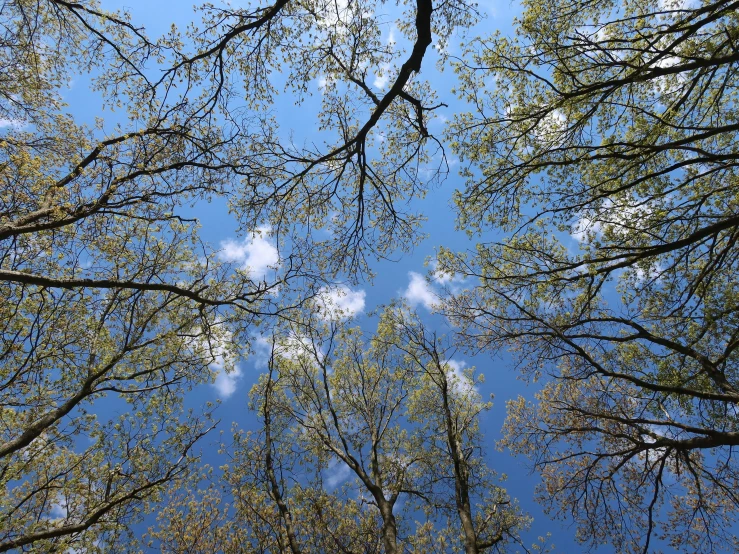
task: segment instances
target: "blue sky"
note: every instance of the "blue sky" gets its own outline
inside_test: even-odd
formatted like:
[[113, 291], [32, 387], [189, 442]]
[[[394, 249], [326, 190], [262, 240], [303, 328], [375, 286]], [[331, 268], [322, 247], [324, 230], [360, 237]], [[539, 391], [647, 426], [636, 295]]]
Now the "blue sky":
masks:
[[[452, 159], [452, 170], [445, 182], [431, 190], [426, 199], [413, 206], [428, 217], [422, 231], [428, 236], [409, 255], [396, 254], [393, 260], [376, 262], [372, 267], [376, 276], [372, 282], [363, 282], [343, 289], [345, 295], [339, 300], [347, 310], [356, 312], [359, 324], [371, 331], [376, 322], [365, 314], [395, 298], [403, 297], [423, 315], [427, 322], [441, 333], [451, 332], [442, 318], [429, 314], [440, 284], [425, 280], [431, 268], [426, 263], [434, 257], [435, 248], [442, 245], [453, 250], [466, 250], [481, 240], [490, 240], [493, 236], [471, 237], [456, 229], [451, 199], [453, 191], [463, 185]], [[535, 519], [532, 531], [527, 538], [529, 543], [538, 535], [550, 533], [558, 551], [569, 552], [582, 550], [574, 541], [574, 529], [564, 523], [551, 521], [533, 501], [533, 493], [538, 477], [530, 474], [523, 459], [516, 459], [495, 448], [505, 414], [505, 400], [521, 394], [530, 397], [536, 390], [518, 379], [509, 359], [467, 355], [461, 352], [454, 357], [461, 364], [474, 365], [487, 379], [480, 387], [483, 398], [495, 394], [494, 408], [483, 416], [483, 426], [489, 444], [487, 454], [491, 468], [508, 476], [507, 489]], [[277, 261], [274, 243], [267, 235], [236, 235], [237, 223], [222, 200], [197, 206], [192, 210], [202, 225], [202, 238], [220, 251], [223, 258], [241, 265], [246, 265], [258, 274]], [[221, 429], [228, 433], [232, 420], [245, 428], [253, 427], [256, 421], [246, 407], [248, 391], [261, 371], [258, 356], [242, 360], [233, 374], [219, 376], [215, 384], [197, 389], [189, 400], [194, 403], [217, 399], [223, 400], [217, 415], [222, 421]], [[128, 8], [134, 22], [145, 26], [151, 37], [167, 31], [173, 22], [183, 26], [192, 20], [193, 14], [188, 5], [172, 0], [147, 1], [143, 0], [101, 1], [106, 9]], [[283, 128], [283, 132], [294, 131], [299, 137], [316, 133], [315, 115], [311, 110], [317, 107], [321, 92], [320, 78], [311, 83], [312, 98], [297, 110], [288, 96], [282, 96], [274, 108], [293, 128]], [[440, 100], [450, 105], [432, 125], [432, 131], [440, 133], [444, 120], [462, 107], [450, 92], [456, 81], [451, 69], [440, 75], [435, 67], [433, 58], [429, 57], [424, 62], [423, 76], [436, 88]], [[512, 20], [521, 9], [515, 2], [480, 2], [480, 10], [488, 16], [469, 34], [486, 34], [497, 29], [506, 34], [511, 33]], [[67, 94], [70, 110], [79, 121], [91, 121], [99, 114], [83, 75], [73, 81]], [[388, 17], [385, 41], [395, 32], [392, 18]], [[453, 37], [449, 53], [457, 53], [459, 37]], [[205, 440], [215, 444], [220, 438], [215, 433]], [[374, 84], [382, 87], [383, 76], [378, 75]], [[341, 468], [336, 466], [336, 482], [342, 477]], [[204, 452], [216, 451], [205, 443]], [[392, 5], [385, 5], [386, 10], [397, 9]]]

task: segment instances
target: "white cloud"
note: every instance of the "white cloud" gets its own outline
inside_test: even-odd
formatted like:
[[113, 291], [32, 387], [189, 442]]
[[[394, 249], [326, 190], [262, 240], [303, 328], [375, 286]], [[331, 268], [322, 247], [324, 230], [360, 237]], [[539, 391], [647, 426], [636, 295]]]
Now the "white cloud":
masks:
[[573, 227], [571, 234], [571, 236], [579, 242], [588, 242], [590, 233], [599, 236], [602, 232], [603, 228], [601, 223], [592, 219], [592, 218], [586, 216], [582, 216]]
[[660, 10], [679, 10], [694, 9], [700, 6], [700, 0], [658, 0], [658, 3]]
[[[375, 78], [373, 82], [374, 87], [381, 89], [385, 88], [389, 80], [390, 72], [390, 63], [385, 63], [380, 66], [378, 71], [375, 75]], [[390, 28], [386, 42], [386, 44], [392, 49], [396, 43], [395, 30], [394, 26]]]
[[423, 305], [426, 309], [431, 310], [433, 306], [438, 300], [438, 296], [425, 278], [421, 275], [415, 272], [409, 272], [409, 284], [402, 295], [413, 308], [419, 304]]
[[231, 372], [226, 372], [224, 368], [220, 367], [216, 364], [212, 365], [218, 372], [215, 380], [212, 386], [215, 387], [220, 397], [225, 398], [223, 399], [230, 397], [235, 391], [237, 387], [237, 382], [242, 375], [240, 368], [236, 365]]
[[433, 281], [442, 285], [452, 285], [452, 289], [459, 289], [459, 287], [454, 285], [462, 285], [466, 279], [464, 275], [443, 271], [439, 268], [439, 264], [438, 260], [432, 260], [431, 263], [433, 270], [431, 277]]
[[608, 198], [598, 211], [593, 211], [582, 215], [572, 228], [571, 236], [579, 242], [589, 242], [592, 237], [599, 237], [607, 230], [612, 233], [617, 233], [623, 235], [634, 230], [637, 222], [644, 217], [649, 215], [649, 212], [623, 202], [616, 204]]
[[[588, 215], [582, 215], [572, 227], [570, 235], [579, 242], [587, 243], [594, 239], [602, 236], [606, 231], [612, 235], [619, 236], [625, 239], [630, 235], [637, 236], [644, 232], [644, 222], [653, 217], [653, 208], [647, 204], [641, 205], [635, 202], [631, 204], [624, 202], [616, 204], [608, 199], [603, 205], [598, 213], [592, 212]], [[642, 282], [649, 280], [659, 280], [664, 268], [658, 261], [652, 260], [646, 271], [643, 266], [635, 265], [630, 266], [626, 271], [632, 271], [637, 281]]]
[[638, 266], [633, 266], [635, 277], [639, 283], [643, 283], [647, 281], [661, 281], [661, 276], [665, 268], [658, 262], [650, 264], [647, 270]]
[[[654, 425], [646, 425], [646, 429], [650, 434], [640, 434], [641, 439], [648, 444], [655, 444], [659, 438], [668, 437], [668, 434], [659, 427]], [[655, 463], [662, 459], [667, 452], [667, 449], [663, 447], [656, 447], [638, 453], [636, 457], [642, 460], [646, 459], [651, 462]], [[668, 464], [668, 466], [668, 472], [670, 469]]]
[[[275, 353], [276, 357], [286, 360], [295, 361], [302, 356], [310, 359], [316, 356], [321, 360], [325, 354], [321, 351], [320, 345], [315, 345], [309, 336], [295, 333], [281, 334], [275, 340]], [[254, 367], [259, 370], [265, 370], [268, 366], [272, 354], [273, 342], [273, 338], [269, 335], [255, 334], [252, 344], [252, 348]]]
[[546, 114], [537, 124], [533, 130], [534, 136], [541, 142], [550, 146], [557, 146], [561, 144], [563, 139], [561, 135], [567, 128], [567, 119], [562, 111], [555, 109]]
[[[68, 497], [61, 496], [58, 501], [51, 505], [49, 521], [53, 524], [59, 525], [68, 524], [78, 524], [84, 519], [78, 514], [74, 514], [74, 507], [70, 505]], [[83, 552], [90, 552], [87, 549], [83, 550], [73, 547], [68, 547], [64, 554], [80, 554]], [[101, 540], [97, 539], [93, 541], [93, 545], [97, 547], [101, 545]]]
[[659, 59], [654, 65], [659, 68], [666, 69], [679, 65], [681, 63], [681, 59], [675, 56], [666, 56]]
[[223, 331], [213, 338], [212, 342], [203, 346], [210, 349], [210, 354], [214, 356], [214, 361], [210, 364], [210, 368], [215, 374], [215, 379], [211, 385], [215, 388], [218, 393], [219, 397], [225, 399], [229, 397], [235, 392], [238, 380], [242, 375], [241, 369], [235, 363], [235, 353], [227, 348], [232, 339], [232, 333]]
[[366, 291], [362, 290], [353, 291], [348, 287], [344, 285], [334, 285], [329, 287], [322, 287], [319, 292], [316, 300], [320, 311], [319, 314], [322, 319], [326, 320], [330, 319], [334, 320], [347, 318], [363, 311], [365, 306]]
[[53, 503], [51, 507], [50, 514], [52, 520], [64, 520], [68, 518], [69, 512], [68, 502], [67, 502], [66, 498], [60, 498], [59, 502]]
[[17, 119], [10, 119], [0, 118], [0, 128], [4, 128], [11, 127], [15, 129], [21, 129], [27, 125], [27, 122]]
[[[674, 74], [659, 76], [653, 80], [655, 92], [665, 95], [675, 94], [687, 81], [687, 75], [683, 72], [679, 72]], [[654, 65], [656, 68], [667, 69], [680, 65], [683, 60], [675, 56], [666, 56], [658, 60]]]
[[254, 339], [252, 343], [252, 352], [253, 356], [252, 358], [255, 368], [262, 370], [267, 368], [270, 358], [272, 350], [272, 339], [267, 335], [253, 334]]
[[328, 489], [331, 490], [335, 488], [345, 481], [350, 477], [351, 469], [342, 461], [334, 458], [329, 462], [328, 467], [324, 471], [325, 477], [324, 482]]
[[268, 238], [270, 231], [270, 227], [260, 227], [241, 242], [234, 241], [230, 239], [221, 243], [222, 250], [219, 256], [226, 261], [239, 263], [244, 270], [248, 270], [254, 279], [264, 280], [269, 270], [279, 268], [279, 253], [276, 247]]
[[295, 360], [302, 356], [306, 356], [310, 359], [315, 359], [316, 355], [321, 360], [324, 355], [319, 346], [312, 341], [311, 338], [305, 335], [294, 334], [282, 338], [279, 349], [279, 354], [286, 359]]
[[373, 85], [377, 88], [384, 89], [388, 82], [389, 78], [389, 73], [390, 67], [389, 62], [381, 65], [377, 74], [374, 80]]
[[461, 396], [468, 396], [473, 395], [479, 398], [479, 394], [477, 388], [469, 376], [464, 373], [464, 370], [467, 366], [467, 362], [450, 359], [446, 361], [447, 366], [452, 370], [448, 375], [452, 390]]
[[328, 0], [325, 4], [323, 8], [317, 11], [320, 15], [318, 23], [323, 26], [334, 26], [340, 23], [348, 24], [352, 17], [352, 9], [349, 5], [349, 0]]
[[[316, 357], [322, 359], [324, 354], [321, 350], [320, 344], [315, 344], [310, 336], [292, 331], [285, 333], [281, 333], [275, 340], [275, 355], [280, 358], [293, 361], [297, 360], [301, 357], [306, 356], [310, 359]], [[269, 336], [259, 335], [254, 345], [255, 355], [255, 366], [259, 369], [266, 368], [272, 354], [273, 342], [273, 338]]]
[[451, 274], [442, 272], [438, 270], [435, 270], [432, 276], [433, 280], [441, 284], [447, 284], [453, 280], [454, 280], [456, 276]]

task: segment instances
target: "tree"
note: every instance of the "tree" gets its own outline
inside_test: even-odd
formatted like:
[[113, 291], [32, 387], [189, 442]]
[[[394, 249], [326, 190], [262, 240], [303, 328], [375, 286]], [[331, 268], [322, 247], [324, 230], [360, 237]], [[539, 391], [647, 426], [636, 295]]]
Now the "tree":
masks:
[[[315, 322], [294, 329], [274, 364], [280, 373], [273, 385], [281, 387], [286, 398], [273, 404], [273, 410], [278, 411], [295, 427], [290, 442], [305, 445], [302, 451], [315, 452], [320, 469], [332, 458], [348, 468], [359, 489], [359, 497], [372, 506], [381, 520], [380, 533], [384, 553], [399, 550], [402, 544], [419, 544], [428, 528], [440, 533], [429, 546], [442, 551], [464, 549], [468, 552], [503, 551], [520, 541], [519, 533], [530, 522], [511, 501], [503, 489], [495, 484], [496, 476], [484, 463], [478, 421], [480, 413], [490, 406], [482, 402], [468, 375], [457, 375], [444, 357], [450, 349], [440, 350], [441, 341], [425, 329], [417, 316], [401, 305], [388, 307], [380, 316], [376, 333], [367, 341], [360, 331], [332, 321], [326, 327]], [[428, 521], [413, 533], [408, 527], [413, 512], [423, 511]], [[465, 533], [460, 545], [460, 525]], [[395, 508], [402, 498], [402, 512]], [[472, 502], [479, 501], [474, 515]]]
[[275, 407], [297, 426], [295, 439], [304, 442], [304, 449], [316, 456], [319, 467], [334, 459], [341, 466], [345, 465], [360, 483], [363, 495], [376, 509], [381, 520], [380, 536], [385, 553], [397, 553], [402, 529], [395, 510], [401, 495], [424, 494], [415, 488], [414, 471], [420, 456], [420, 438], [405, 427], [405, 405], [414, 387], [414, 370], [391, 349], [380, 347], [366, 349], [359, 329], [343, 330], [337, 325], [331, 325], [324, 331], [312, 324], [291, 329], [278, 366], [279, 384], [284, 392], [284, 401]]
[[424, 460], [425, 464], [423, 470], [435, 489], [433, 504], [439, 510], [451, 511], [452, 505], [462, 529], [464, 551], [468, 554], [475, 554], [486, 551], [505, 551], [511, 542], [520, 542], [519, 531], [529, 525], [531, 520], [513, 507], [504, 489], [494, 484], [495, 474], [486, 467], [481, 456], [484, 442], [479, 426], [479, 415], [492, 407], [491, 402], [483, 403], [476, 388], [474, 369], [459, 371], [451, 364], [455, 349], [447, 340], [424, 326], [418, 315], [401, 305], [383, 312], [381, 324], [382, 331], [376, 340], [391, 337], [391, 345], [406, 353], [420, 373], [420, 382], [411, 404], [412, 420], [423, 427], [429, 454]]
[[[382, 312], [376, 333], [369, 340], [345, 323], [308, 321], [275, 337], [267, 372], [252, 390], [253, 408], [258, 409], [263, 426], [255, 433], [234, 432], [234, 442], [224, 449], [231, 458], [223, 472], [227, 487], [219, 506], [233, 495], [231, 520], [237, 521], [230, 544], [250, 545], [242, 551], [337, 552], [504, 552], [522, 544], [520, 534], [531, 522], [497, 483], [496, 475], [485, 465], [478, 419], [490, 405], [482, 402], [469, 373], [457, 375], [444, 356], [449, 353], [407, 308], [397, 305]], [[192, 528], [179, 522], [202, 521], [203, 502], [196, 499], [192, 505], [184, 502], [172, 509], [153, 536], [161, 538], [183, 535], [169, 529]]]
[[514, 39], [495, 36], [469, 44], [470, 61], [459, 61], [460, 92], [478, 111], [458, 116], [449, 129], [456, 151], [467, 160], [467, 186], [457, 197], [462, 226], [508, 232], [507, 239], [481, 244], [471, 253], [440, 252], [440, 271], [476, 277], [478, 283], [450, 300], [445, 309], [461, 327], [461, 336], [471, 347], [492, 350], [511, 348], [530, 377], [545, 379], [535, 405], [520, 399], [511, 403], [505, 445], [530, 457], [544, 478], [540, 497], [555, 514], [576, 520], [580, 539], [593, 547], [609, 540], [619, 551], [649, 551], [656, 536], [676, 548], [692, 551], [736, 550], [737, 468], [737, 317], [737, 147], [736, 102], [739, 53], [736, 3], [728, 2], [556, 2], [527, 2]]
[[[94, 4], [17, 1], [2, 3], [2, 83], [0, 111], [4, 126], [0, 149], [0, 373], [0, 551], [55, 550], [95, 550], [122, 540], [150, 502], [155, 502], [165, 486], [174, 486], [198, 459], [194, 444], [212, 425], [209, 407], [201, 414], [183, 412], [183, 392], [212, 378], [211, 362], [227, 357], [227, 321], [220, 306], [242, 306], [246, 323], [260, 312], [258, 301], [269, 289], [245, 276], [223, 282], [224, 269], [207, 250], [199, 264], [193, 224], [173, 214], [179, 204], [222, 192], [229, 178], [219, 158], [231, 147], [230, 140], [183, 108], [163, 114], [153, 106], [130, 105], [127, 129], [86, 129], [62, 113], [61, 90], [75, 69], [93, 71], [110, 63], [110, 70], [99, 74], [98, 85], [108, 91], [139, 78], [142, 65], [155, 46], [122, 15], [103, 12]], [[101, 409], [101, 398], [124, 398]], [[113, 104], [121, 98], [111, 93], [106, 99]]]

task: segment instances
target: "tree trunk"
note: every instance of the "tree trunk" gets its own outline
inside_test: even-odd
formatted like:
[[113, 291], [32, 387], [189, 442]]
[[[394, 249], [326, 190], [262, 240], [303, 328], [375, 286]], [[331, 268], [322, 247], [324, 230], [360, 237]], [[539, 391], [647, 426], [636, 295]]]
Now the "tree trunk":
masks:
[[466, 554], [478, 554], [477, 539], [471, 514], [471, 509], [468, 500], [468, 504], [460, 503], [458, 505], [458, 513], [462, 526], [464, 534], [464, 542]]
[[453, 463], [455, 483], [455, 497], [458, 514], [463, 528], [465, 549], [466, 554], [478, 554], [477, 537], [472, 516], [471, 505], [469, 494], [469, 475], [464, 456], [462, 446], [459, 441], [459, 434], [455, 428], [449, 400], [449, 383], [439, 362], [439, 375], [441, 379], [441, 389], [447, 435], [447, 440]]
[[383, 521], [382, 531], [383, 537], [383, 541], [386, 554], [397, 554], [397, 529], [396, 520], [392, 511], [393, 505], [389, 502], [382, 502], [380, 505], [380, 510]]

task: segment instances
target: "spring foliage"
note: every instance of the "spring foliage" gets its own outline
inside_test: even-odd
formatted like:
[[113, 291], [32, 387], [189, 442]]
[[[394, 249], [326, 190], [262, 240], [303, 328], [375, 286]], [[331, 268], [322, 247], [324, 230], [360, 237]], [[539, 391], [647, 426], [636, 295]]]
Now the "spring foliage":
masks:
[[[394, 40], [387, 36], [386, 3], [366, 0], [285, 0], [249, 6], [205, 5], [196, 10], [197, 23], [153, 38], [124, 12], [107, 12], [94, 0], [2, 0], [0, 12], [0, 551], [102, 551], [110, 547], [145, 548], [136, 530], [159, 513], [146, 541], [171, 552], [484, 551], [525, 548], [521, 536], [530, 523], [485, 464], [478, 416], [486, 409], [469, 374], [456, 373], [448, 358], [455, 348], [513, 352], [521, 374], [540, 383], [535, 400], [511, 399], [502, 447], [529, 457], [543, 480], [538, 497], [552, 514], [575, 521], [579, 540], [592, 548], [609, 543], [619, 551], [650, 551], [655, 541], [689, 551], [735, 550], [739, 382], [737, 130], [739, 4], [730, 0], [526, 0], [513, 37], [497, 34], [468, 41], [462, 56], [451, 60], [444, 47], [480, 19], [475, 5], [463, 1], [401, 1]], [[436, 273], [468, 277], [463, 288], [451, 290], [440, 307], [456, 327], [451, 343], [437, 336], [404, 305], [390, 305], [372, 337], [320, 312], [320, 295], [337, 280], [371, 278], [373, 261], [411, 250], [421, 240], [419, 202], [449, 171], [447, 148], [460, 158], [464, 183], [454, 196], [459, 227], [480, 241], [474, 252], [439, 251]], [[187, 391], [211, 381], [252, 347], [258, 325], [273, 339], [268, 371], [251, 391], [251, 405], [262, 423], [250, 433], [237, 430], [222, 452], [230, 463], [212, 473], [200, 466], [198, 441], [216, 425], [210, 406], [186, 410]], [[213, 201], [229, 208], [242, 239], [257, 233], [277, 245], [276, 261], [263, 272], [227, 261], [202, 240], [191, 208]], [[461, 108], [438, 137], [430, 125], [445, 102], [422, 76], [432, 57], [456, 70]], [[88, 80], [102, 116], [88, 122], [68, 113], [63, 97], [79, 75]], [[286, 97], [300, 109], [316, 107], [315, 127], [303, 136], [293, 134], [295, 111], [272, 111]], [[344, 484], [326, 481], [327, 468], [348, 476]], [[319, 81], [320, 100], [310, 96]]]
[[473, 253], [441, 252], [443, 270], [480, 278], [476, 286], [450, 300], [445, 310], [461, 327], [463, 340], [478, 349], [513, 349], [526, 376], [546, 378], [535, 402], [511, 400], [503, 445], [528, 456], [544, 478], [539, 497], [553, 514], [576, 520], [579, 538], [592, 547], [610, 541], [618, 551], [649, 551], [651, 538], [659, 537], [672, 547], [701, 552], [736, 548], [737, 472], [737, 297], [737, 111], [737, 6], [731, 2], [555, 2], [527, 2], [514, 39], [495, 35], [469, 44], [469, 59], [459, 62], [460, 93], [480, 109], [459, 115], [448, 130], [457, 150], [467, 161], [467, 186], [456, 196], [463, 226], [478, 230], [495, 228], [509, 232], [505, 240], [481, 243]]

